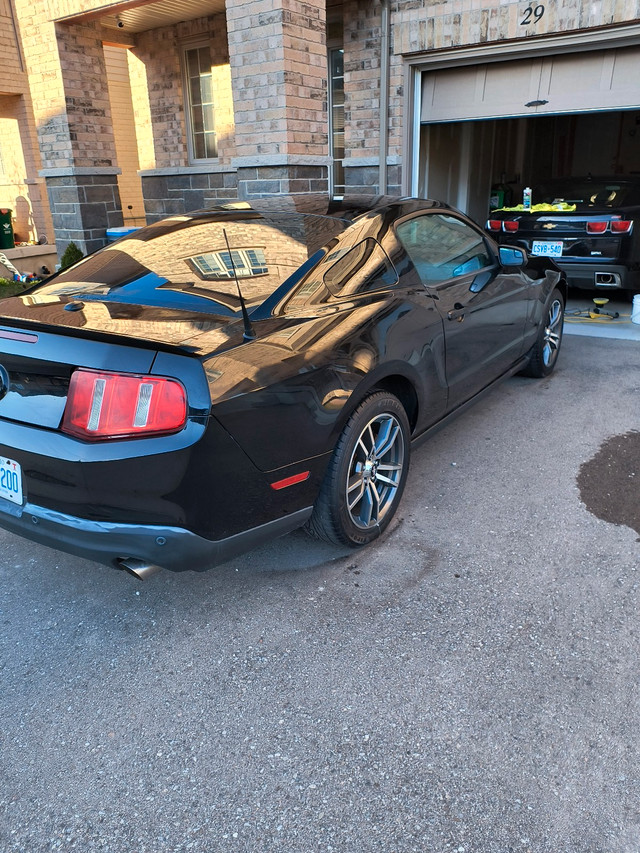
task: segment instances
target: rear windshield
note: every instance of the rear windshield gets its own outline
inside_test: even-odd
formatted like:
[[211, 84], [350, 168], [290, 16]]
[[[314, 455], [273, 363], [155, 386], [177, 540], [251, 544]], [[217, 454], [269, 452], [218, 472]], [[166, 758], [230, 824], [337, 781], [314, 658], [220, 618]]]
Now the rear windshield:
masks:
[[64, 296], [151, 305], [171, 305], [198, 310], [198, 301], [187, 297], [206, 297], [217, 301], [219, 307], [233, 313], [239, 305], [237, 279], [247, 305], [258, 304], [298, 270], [306, 271], [310, 260], [318, 261], [341, 233], [348, 227], [349, 223], [336, 217], [282, 213], [262, 216], [252, 211], [245, 213], [240, 211], [234, 216], [207, 215], [175, 217], [147, 227], [107, 247], [54, 277], [38, 289], [39, 298]]
[[534, 187], [532, 193], [532, 204], [558, 204], [563, 202], [571, 205], [575, 205], [577, 210], [593, 208], [611, 208], [627, 205], [638, 204], [639, 193], [637, 185], [622, 181], [600, 180], [595, 179], [569, 179], [562, 181], [554, 181]]

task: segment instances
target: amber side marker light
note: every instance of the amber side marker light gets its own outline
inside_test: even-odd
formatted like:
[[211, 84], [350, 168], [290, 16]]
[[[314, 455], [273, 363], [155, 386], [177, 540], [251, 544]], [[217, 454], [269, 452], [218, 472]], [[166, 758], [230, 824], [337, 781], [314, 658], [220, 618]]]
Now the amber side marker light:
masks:
[[87, 440], [100, 440], [170, 434], [183, 428], [186, 422], [187, 408], [186, 390], [175, 378], [79, 369], [72, 374], [61, 428], [63, 432]]

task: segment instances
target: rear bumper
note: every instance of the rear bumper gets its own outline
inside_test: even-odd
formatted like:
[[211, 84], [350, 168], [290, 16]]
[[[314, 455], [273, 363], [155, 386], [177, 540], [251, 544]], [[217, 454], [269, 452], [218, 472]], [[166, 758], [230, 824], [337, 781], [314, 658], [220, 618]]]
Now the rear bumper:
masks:
[[311, 514], [312, 506], [222, 540], [208, 540], [182, 528], [158, 525], [124, 524], [93, 521], [68, 515], [28, 503], [21, 509], [0, 498], [0, 527], [35, 542], [103, 564], [121, 568], [123, 560], [132, 560], [174, 571], [202, 571], [225, 562], [266, 542], [302, 526]]
[[554, 259], [556, 263], [565, 273], [569, 286], [604, 291], [630, 289], [637, 287], [640, 283], [640, 275], [636, 272], [630, 272], [626, 266], [618, 264], [612, 264], [595, 260], [587, 263], [572, 262], [561, 259]]

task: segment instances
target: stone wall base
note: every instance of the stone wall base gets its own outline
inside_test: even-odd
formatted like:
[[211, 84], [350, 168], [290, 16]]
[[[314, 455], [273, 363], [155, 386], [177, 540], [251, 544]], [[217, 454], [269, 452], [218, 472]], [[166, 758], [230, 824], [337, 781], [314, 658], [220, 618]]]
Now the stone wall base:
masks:
[[312, 165], [308, 166], [287, 164], [288, 165], [258, 166], [248, 166], [238, 167], [238, 199], [249, 201], [254, 198], [277, 195], [293, 195], [314, 192], [328, 193], [328, 167], [324, 165]]
[[[381, 194], [379, 185], [380, 181], [379, 166], [370, 164], [360, 166], [352, 164], [345, 165], [344, 171], [345, 177], [345, 195], [377, 195]], [[387, 168], [387, 185], [382, 194], [397, 196], [401, 195], [401, 183], [402, 179], [401, 168], [399, 164], [389, 164]]]
[[235, 168], [228, 171], [197, 172], [193, 173], [181, 170], [174, 173], [160, 174], [156, 172], [141, 176], [147, 224], [155, 222], [167, 216], [184, 213], [209, 207], [238, 198], [237, 177]]
[[107, 229], [124, 225], [116, 174], [74, 174], [70, 175], [46, 176], [46, 185], [56, 238], [56, 251], [61, 257], [68, 244], [73, 241], [85, 255], [93, 252], [105, 245]]

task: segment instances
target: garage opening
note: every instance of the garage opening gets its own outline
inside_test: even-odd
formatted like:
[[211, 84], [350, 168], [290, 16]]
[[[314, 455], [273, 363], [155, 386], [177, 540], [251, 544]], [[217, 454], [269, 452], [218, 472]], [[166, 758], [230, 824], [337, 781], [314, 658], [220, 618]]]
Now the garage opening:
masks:
[[636, 72], [640, 64], [640, 47], [632, 46], [431, 70], [422, 73], [421, 92], [417, 192], [421, 195], [443, 199], [465, 211], [481, 224], [492, 208], [521, 203], [524, 188], [554, 177], [577, 175], [640, 175], [640, 78]]

